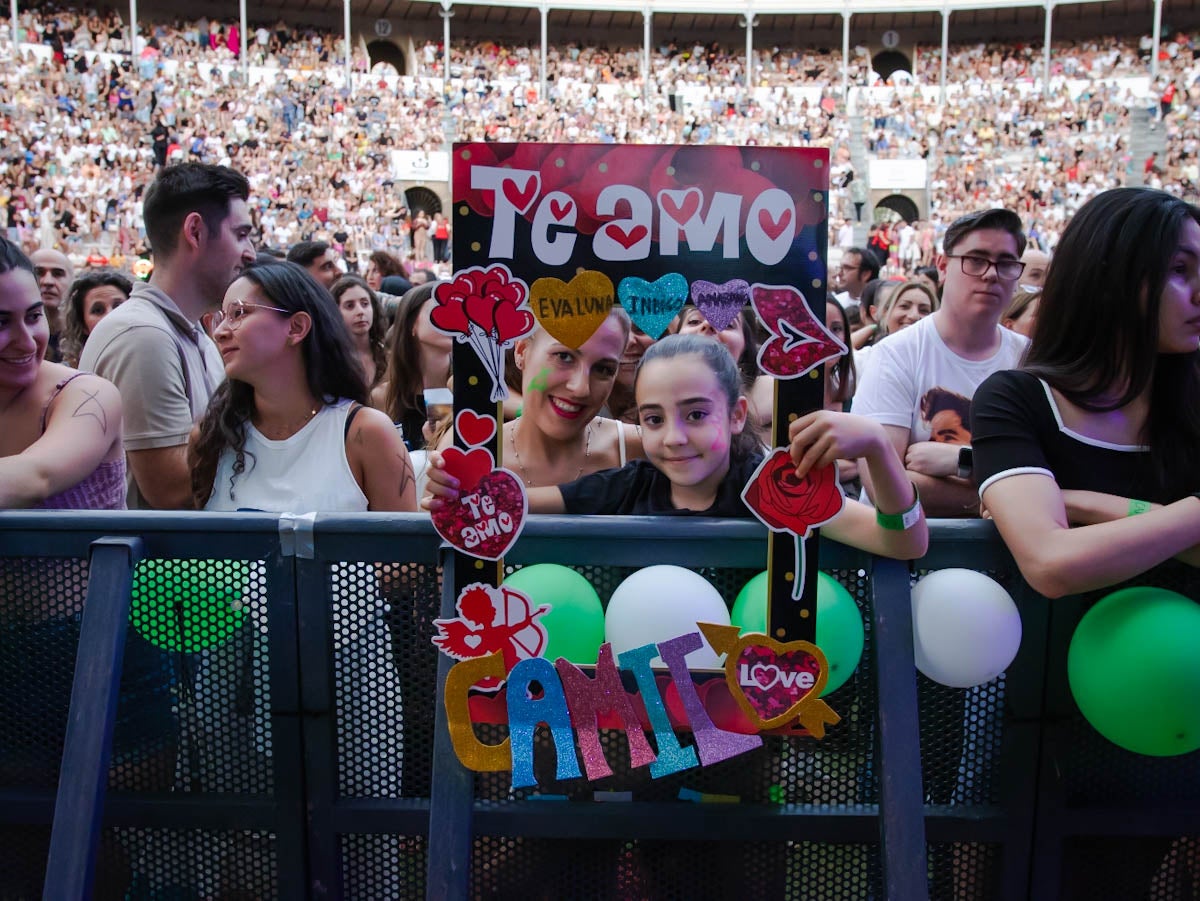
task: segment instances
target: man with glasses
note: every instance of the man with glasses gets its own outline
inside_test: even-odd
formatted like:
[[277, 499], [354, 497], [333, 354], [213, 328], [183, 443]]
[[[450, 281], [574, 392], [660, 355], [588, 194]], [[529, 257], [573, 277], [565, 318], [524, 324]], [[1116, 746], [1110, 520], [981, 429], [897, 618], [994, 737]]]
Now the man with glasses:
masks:
[[842, 289], [835, 297], [848, 311], [859, 304], [863, 290], [868, 282], [879, 277], [880, 264], [874, 252], [864, 247], [850, 247], [843, 252], [839, 269], [835, 271], [835, 285]]
[[193, 505], [186, 447], [194, 423], [203, 415], [213, 391], [224, 377], [221, 355], [201, 325], [202, 317], [220, 308], [226, 289], [255, 258], [246, 177], [228, 167], [188, 162], [162, 169], [144, 193], [144, 222], [155, 265], [147, 283], [136, 282], [130, 300], [100, 321], [86, 343], [79, 366], [113, 381], [122, 394], [129, 478], [128, 505], [131, 509], [187, 509]]
[[[967, 406], [977, 386], [993, 372], [1017, 367], [1028, 343], [1026, 338], [998, 325], [1025, 268], [1021, 258], [1026, 242], [1019, 216], [1010, 210], [992, 209], [959, 218], [946, 231], [938, 267], [943, 287], [941, 309], [877, 344], [853, 401], [853, 411], [883, 424], [918, 489], [927, 515], [949, 517], [978, 514], [978, 498], [971, 477], [970, 433], [960, 428], [951, 442], [944, 429], [934, 436], [931, 396], [957, 395]], [[871, 495], [870, 475], [863, 474], [867, 495]]]

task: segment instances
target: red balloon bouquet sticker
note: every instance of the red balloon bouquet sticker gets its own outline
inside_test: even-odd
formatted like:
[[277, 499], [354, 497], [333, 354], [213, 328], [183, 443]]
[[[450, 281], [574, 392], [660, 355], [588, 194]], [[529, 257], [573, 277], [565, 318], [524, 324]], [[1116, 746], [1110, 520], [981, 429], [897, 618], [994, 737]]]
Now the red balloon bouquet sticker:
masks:
[[803, 376], [821, 364], [846, 353], [847, 347], [831, 333], [813, 313], [805, 297], [793, 287], [755, 284], [751, 290], [751, 303], [756, 314], [771, 336], [759, 350], [758, 361], [761, 371], [781, 379], [794, 379]]
[[504, 350], [533, 329], [535, 321], [527, 303], [529, 291], [524, 281], [514, 278], [508, 267], [501, 263], [485, 267], [474, 267], [456, 272], [452, 280], [439, 284], [434, 291], [435, 305], [430, 315], [431, 322], [439, 330], [472, 347], [492, 381], [491, 401], [496, 402], [505, 399], [508, 395], [504, 379]]
[[837, 475], [836, 463], [811, 471], [801, 478], [796, 475], [796, 467], [787, 449], [778, 448], [761, 463], [742, 493], [743, 502], [766, 527], [775, 532], [792, 534], [795, 539], [796, 556], [792, 582], [792, 598], [799, 601], [803, 594], [805, 566], [804, 540], [817, 528], [829, 522], [841, 512], [845, 499]]
[[493, 454], [485, 448], [477, 447], [467, 451], [449, 447], [441, 453], [445, 471], [459, 480], [459, 496], [456, 503], [449, 503], [431, 513], [432, 523], [440, 536], [459, 551], [474, 557], [487, 560], [499, 560], [518, 539], [528, 512], [527, 498], [521, 480], [510, 469], [496, 468]]
[[[540, 605], [535, 609], [526, 595], [503, 586], [497, 587], [482, 583], [474, 583], [463, 589], [456, 602], [458, 617], [433, 621], [438, 630], [432, 641], [442, 652], [459, 661], [482, 657], [495, 653], [501, 654], [506, 674], [521, 660], [541, 656], [548, 639], [546, 630], [539, 619], [552, 608], [548, 605]], [[503, 686], [503, 679], [488, 676], [473, 687], [486, 691], [497, 691]]]

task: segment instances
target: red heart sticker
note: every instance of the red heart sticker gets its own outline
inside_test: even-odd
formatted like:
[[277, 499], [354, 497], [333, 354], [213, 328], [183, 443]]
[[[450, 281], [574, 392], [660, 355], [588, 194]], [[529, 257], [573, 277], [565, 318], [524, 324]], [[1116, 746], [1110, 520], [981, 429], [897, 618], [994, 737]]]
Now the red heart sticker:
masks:
[[[480, 479], [472, 490], [464, 490], [456, 503], [450, 503], [431, 513], [433, 525], [440, 536], [459, 551], [474, 557], [487, 560], [500, 560], [519, 537], [527, 510], [527, 500], [522, 484], [515, 474], [505, 469], [495, 469]], [[480, 453], [482, 449], [477, 449], [471, 454]]]
[[470, 410], [462, 410], [457, 415], [455, 421], [455, 429], [457, 434], [468, 446], [473, 447], [485, 444], [496, 434], [496, 421], [494, 417], [483, 415], [479, 415]]
[[449, 448], [442, 452], [445, 471], [459, 480], [459, 490], [463, 493], [474, 491], [485, 476], [493, 470], [494, 458], [488, 450], [480, 448], [465, 452], [457, 448]]

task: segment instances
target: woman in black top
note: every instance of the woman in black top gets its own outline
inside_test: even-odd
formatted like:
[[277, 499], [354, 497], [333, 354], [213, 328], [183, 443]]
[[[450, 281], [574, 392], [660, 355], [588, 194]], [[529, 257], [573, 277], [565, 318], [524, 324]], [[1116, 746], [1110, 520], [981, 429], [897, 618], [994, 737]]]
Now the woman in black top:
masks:
[[1200, 486], [1194, 460], [1200, 445], [1200, 209], [1161, 191], [1125, 187], [1100, 194], [1083, 206], [1065, 230], [1046, 282], [1028, 356], [1021, 371], [995, 373], [975, 392], [972, 415], [975, 475], [984, 504], [1030, 585], [1049, 598], [1115, 585], [1173, 557], [1200, 564], [1200, 501], [1192, 495]]

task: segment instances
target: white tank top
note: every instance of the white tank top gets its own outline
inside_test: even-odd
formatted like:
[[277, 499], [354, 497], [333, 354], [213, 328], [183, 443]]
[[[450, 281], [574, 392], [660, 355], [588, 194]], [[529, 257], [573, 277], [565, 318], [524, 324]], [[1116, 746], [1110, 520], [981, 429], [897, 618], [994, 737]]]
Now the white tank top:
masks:
[[206, 510], [221, 511], [251, 510], [279, 513], [336, 512], [366, 512], [368, 500], [353, 475], [345, 452], [345, 422], [353, 403], [348, 399], [322, 408], [315, 417], [295, 434], [283, 441], [265, 438], [250, 422], [246, 424], [245, 470], [230, 484], [235, 456], [229, 447], [220, 456], [212, 494], [206, 505]]

